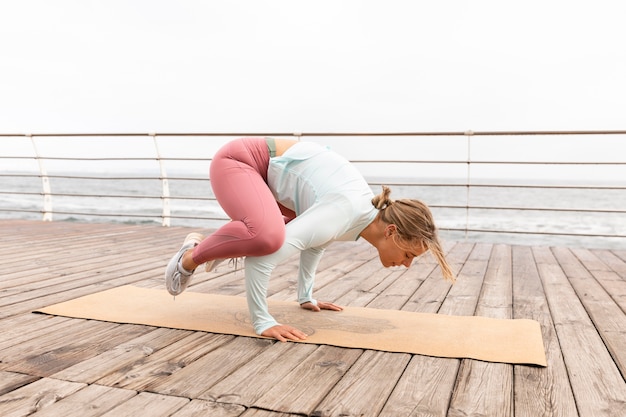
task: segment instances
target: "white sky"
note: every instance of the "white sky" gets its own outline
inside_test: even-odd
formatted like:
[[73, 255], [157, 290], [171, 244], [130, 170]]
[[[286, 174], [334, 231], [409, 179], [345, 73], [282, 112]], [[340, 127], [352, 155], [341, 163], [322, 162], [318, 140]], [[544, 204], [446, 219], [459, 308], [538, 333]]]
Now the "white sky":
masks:
[[410, 131], [626, 129], [626, 7], [622, 0], [439, 1], [299, 0], [141, 0], [0, 0], [0, 133], [80, 132], [351, 131]]

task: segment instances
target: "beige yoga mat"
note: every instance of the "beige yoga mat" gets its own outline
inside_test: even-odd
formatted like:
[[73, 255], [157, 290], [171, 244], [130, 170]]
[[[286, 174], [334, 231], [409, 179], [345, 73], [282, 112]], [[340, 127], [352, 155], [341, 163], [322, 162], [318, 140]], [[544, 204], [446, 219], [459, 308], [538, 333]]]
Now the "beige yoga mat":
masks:
[[[454, 316], [368, 308], [346, 307], [343, 312], [324, 311], [315, 313], [301, 308], [294, 302], [283, 302], [269, 300], [270, 312], [279, 322], [295, 326], [310, 335], [304, 343], [324, 344], [352, 348], [360, 348], [394, 352], [401, 352], [451, 358], [470, 358], [486, 361], [547, 366], [540, 326], [536, 321], [524, 319], [507, 320], [473, 316]], [[196, 293], [187, 291], [175, 299], [164, 290], [150, 289], [131, 286], [122, 286], [47, 307], [36, 311], [47, 314], [123, 323], [141, 324], [153, 326], [257, 337], [251, 326], [245, 298], [241, 297]]]

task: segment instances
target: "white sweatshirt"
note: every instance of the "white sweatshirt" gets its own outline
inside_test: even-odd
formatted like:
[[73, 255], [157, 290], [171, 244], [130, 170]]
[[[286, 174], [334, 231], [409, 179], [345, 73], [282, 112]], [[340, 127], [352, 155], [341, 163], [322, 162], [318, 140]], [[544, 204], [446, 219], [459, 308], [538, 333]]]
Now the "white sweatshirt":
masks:
[[266, 298], [268, 282], [272, 271], [277, 265], [299, 251], [300, 259], [297, 290], [299, 303], [316, 302], [312, 295], [315, 272], [326, 246], [336, 240], [356, 240], [361, 232], [375, 219], [378, 211], [372, 204], [373, 192], [358, 170], [344, 158], [329, 149], [311, 142], [299, 142], [291, 147], [281, 156], [271, 158], [268, 169], [268, 184], [278, 202], [294, 211], [297, 217], [286, 224], [286, 239], [279, 251], [266, 256], [246, 258], [245, 269], [247, 300], [255, 332], [259, 334], [278, 323], [269, 313]]

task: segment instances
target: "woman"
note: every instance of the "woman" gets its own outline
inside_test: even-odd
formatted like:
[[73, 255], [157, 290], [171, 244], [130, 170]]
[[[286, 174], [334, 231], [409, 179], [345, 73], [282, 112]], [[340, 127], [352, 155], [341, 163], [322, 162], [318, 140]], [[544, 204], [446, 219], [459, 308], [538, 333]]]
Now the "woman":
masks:
[[188, 234], [182, 247], [169, 263], [166, 270], [166, 287], [173, 296], [185, 291], [196, 268], [205, 262], [208, 272], [225, 259], [245, 256], [245, 280], [248, 306], [256, 334], [283, 340], [304, 340], [308, 335], [293, 327], [278, 323], [269, 313], [266, 297], [270, 274], [278, 264], [300, 251], [297, 293], [301, 307], [313, 311], [324, 309], [339, 311], [343, 308], [330, 302], [315, 300], [312, 295], [315, 272], [325, 248], [334, 240], [355, 240], [361, 237], [377, 248], [381, 263], [386, 267], [403, 265], [409, 267], [413, 259], [428, 250], [435, 256], [446, 279], [455, 279], [441, 249], [429, 207], [417, 200], [389, 200], [390, 191], [387, 187], [376, 197], [362, 175], [347, 160], [326, 148], [314, 143], [272, 138], [242, 138], [228, 143], [217, 152], [211, 163], [210, 176], [214, 194], [231, 221], [206, 238], [197, 233]]

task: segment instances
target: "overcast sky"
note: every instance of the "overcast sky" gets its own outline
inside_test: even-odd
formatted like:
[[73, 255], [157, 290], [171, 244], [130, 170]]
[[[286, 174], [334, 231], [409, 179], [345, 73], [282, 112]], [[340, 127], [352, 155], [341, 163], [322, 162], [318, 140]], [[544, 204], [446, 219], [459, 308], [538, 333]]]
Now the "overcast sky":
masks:
[[413, 131], [626, 129], [626, 8], [621, 0], [430, 1], [312, 0], [200, 0], [0, 0], [0, 133], [95, 132]]

